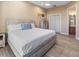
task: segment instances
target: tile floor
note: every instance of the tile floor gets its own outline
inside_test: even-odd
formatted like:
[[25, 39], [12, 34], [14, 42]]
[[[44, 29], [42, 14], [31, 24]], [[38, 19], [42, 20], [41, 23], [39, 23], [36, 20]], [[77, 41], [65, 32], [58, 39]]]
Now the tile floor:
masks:
[[57, 42], [56, 45], [49, 51], [48, 52], [45, 56], [50, 57], [79, 57], [79, 41], [77, 40], [72, 36], [68, 37], [68, 36], [61, 35], [57, 35], [57, 40], [56, 38]]
[[[78, 57], [79, 55], [79, 41], [77, 40], [72, 36], [70, 37], [62, 35], [57, 34], [57, 36], [56, 41], [57, 39], [56, 45], [49, 50], [46, 54], [45, 57]], [[0, 57], [14, 57], [14, 55], [10, 47], [9, 48], [9, 44], [8, 46], [7, 44], [5, 48], [0, 48]]]

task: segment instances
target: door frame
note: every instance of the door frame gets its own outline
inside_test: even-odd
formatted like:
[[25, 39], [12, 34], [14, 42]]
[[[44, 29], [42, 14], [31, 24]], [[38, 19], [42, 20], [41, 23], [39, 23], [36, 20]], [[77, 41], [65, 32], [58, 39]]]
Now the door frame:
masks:
[[[69, 34], [69, 9], [68, 7], [67, 10], [67, 20], [68, 24], [67, 22], [68, 28], [68, 36]], [[75, 28], [76, 26], [75, 30], [76, 28], [75, 33], [76, 31], [75, 37], [77, 40], [77, 15], [76, 16], [76, 24]], [[77, 8], [75, 4], [74, 6], [72, 6], [69, 8], [75, 7], [76, 7], [76, 12], [75, 10], [76, 14], [77, 14]]]

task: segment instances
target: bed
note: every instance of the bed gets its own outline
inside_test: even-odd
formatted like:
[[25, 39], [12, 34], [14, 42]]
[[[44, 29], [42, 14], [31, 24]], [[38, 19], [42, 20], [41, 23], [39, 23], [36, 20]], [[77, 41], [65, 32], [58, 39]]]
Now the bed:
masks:
[[56, 35], [55, 31], [51, 30], [42, 29], [38, 28], [34, 28], [26, 30], [22, 30], [14, 29], [16, 30], [9, 29], [13, 26], [9, 26], [8, 29], [8, 43], [10, 46], [12, 50], [16, 57], [39, 57], [44, 55], [56, 42]]

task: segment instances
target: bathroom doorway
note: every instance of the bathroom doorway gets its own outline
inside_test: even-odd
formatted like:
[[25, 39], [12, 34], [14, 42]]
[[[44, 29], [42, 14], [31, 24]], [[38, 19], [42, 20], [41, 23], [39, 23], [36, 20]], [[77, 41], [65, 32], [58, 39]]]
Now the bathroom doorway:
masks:
[[75, 38], [76, 34], [76, 8], [75, 7], [71, 7], [70, 9], [69, 7], [69, 16], [68, 14], [69, 18], [69, 34], [70, 36], [74, 36]]

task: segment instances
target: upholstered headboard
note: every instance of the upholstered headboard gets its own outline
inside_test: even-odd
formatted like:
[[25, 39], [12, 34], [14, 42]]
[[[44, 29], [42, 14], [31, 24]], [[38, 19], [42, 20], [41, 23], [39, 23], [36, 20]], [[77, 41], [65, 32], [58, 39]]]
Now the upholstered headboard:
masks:
[[14, 24], [25, 23], [35, 23], [34, 20], [26, 19], [9, 19], [6, 21], [8, 26], [10, 24]]
[[[10, 29], [10, 27], [13, 27], [16, 26], [17, 27], [17, 26], [20, 26], [20, 24], [22, 24], [22, 23], [32, 23], [35, 24], [33, 20], [26, 20], [26, 19], [23, 19], [23, 20], [22, 19], [18, 19], [18, 20], [17, 19], [15, 20], [15, 19], [9, 19], [6, 21], [6, 31], [8, 31], [8, 29]], [[19, 25], [16, 24], [19, 24]], [[26, 21], [25, 21], [26, 20]], [[11, 26], [10, 26], [11, 25]], [[17, 25], [17, 26], [16, 26]]]

